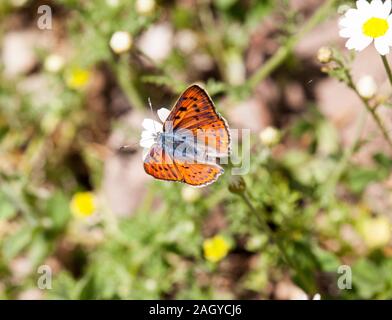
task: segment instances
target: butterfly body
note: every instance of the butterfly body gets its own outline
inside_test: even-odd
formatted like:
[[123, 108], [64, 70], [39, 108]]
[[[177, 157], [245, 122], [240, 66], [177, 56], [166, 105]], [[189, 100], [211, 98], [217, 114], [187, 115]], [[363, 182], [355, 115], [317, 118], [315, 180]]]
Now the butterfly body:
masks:
[[217, 158], [228, 157], [230, 150], [230, 134], [226, 121], [217, 113], [211, 100], [205, 90], [196, 85], [194, 85], [185, 90], [164, 122], [163, 126], [159, 125], [161, 131], [155, 133], [152, 137], [154, 141], [149, 150], [144, 160], [144, 168], [147, 173], [158, 179], [183, 182], [195, 186], [204, 186], [213, 183], [225, 171], [217, 163]]

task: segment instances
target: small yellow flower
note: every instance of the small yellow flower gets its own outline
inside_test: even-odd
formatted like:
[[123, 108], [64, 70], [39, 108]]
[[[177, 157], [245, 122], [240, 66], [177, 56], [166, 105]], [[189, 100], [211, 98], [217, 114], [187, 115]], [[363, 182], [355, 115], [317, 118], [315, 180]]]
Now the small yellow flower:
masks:
[[213, 237], [205, 240], [203, 244], [204, 255], [207, 260], [211, 262], [217, 262], [221, 260], [228, 254], [230, 247], [229, 243], [228, 242], [225, 238], [220, 235], [217, 235]]
[[74, 68], [71, 70], [66, 78], [66, 82], [68, 86], [72, 89], [81, 89], [85, 87], [88, 83], [90, 79], [91, 74], [89, 70], [77, 67], [78, 68]]
[[91, 192], [76, 192], [78, 193], [74, 194], [71, 200], [70, 204], [70, 208], [73, 215], [80, 218], [86, 218], [90, 216], [95, 213], [96, 209], [96, 200], [94, 194]]

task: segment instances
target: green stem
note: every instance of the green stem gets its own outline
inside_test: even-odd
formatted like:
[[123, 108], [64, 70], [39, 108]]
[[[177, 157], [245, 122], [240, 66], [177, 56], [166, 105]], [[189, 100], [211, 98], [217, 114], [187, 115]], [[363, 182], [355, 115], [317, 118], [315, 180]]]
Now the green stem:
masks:
[[263, 80], [280, 65], [283, 63], [293, 50], [295, 46], [300, 40], [303, 36], [311, 30], [317, 25], [326, 17], [330, 10], [335, 4], [337, 0], [328, 0], [318, 9], [299, 32], [288, 40], [285, 45], [280, 47], [277, 52], [252, 75], [245, 84], [248, 88], [252, 90]]
[[371, 115], [376, 124], [384, 137], [390, 148], [392, 149], [392, 141], [388, 133], [388, 132], [379, 116], [376, 111], [377, 108], [370, 105], [368, 99], [363, 97], [358, 91], [356, 87], [353, 82], [350, 72], [346, 69], [345, 68], [348, 81], [347, 83], [350, 88], [355, 92], [362, 102], [367, 110]]
[[383, 124], [381, 119], [377, 113], [375, 108], [370, 107], [368, 102], [364, 105], [366, 105], [366, 107], [371, 114], [377, 125], [381, 131], [385, 139], [389, 145], [392, 150], [392, 141], [389, 135], [387, 130]]
[[392, 73], [390, 67], [390, 66], [386, 57], [386, 55], [381, 55], [381, 56], [383, 63], [384, 67], [385, 67], [388, 78], [391, 85], [392, 85]]
[[209, 7], [211, 1], [202, 1], [198, 9], [200, 22], [205, 35], [207, 36], [207, 43], [215, 60], [220, 73], [223, 79], [227, 82], [227, 76], [224, 55], [225, 49], [224, 51], [223, 42], [221, 38], [220, 26], [215, 22], [211, 11]]
[[130, 102], [132, 106], [140, 111], [144, 110], [145, 105], [142, 100], [134, 84], [134, 79], [133, 79], [131, 67], [128, 62], [126, 57], [121, 57], [117, 63], [115, 62], [112, 63], [113, 70], [114, 70], [120, 85]]
[[339, 162], [335, 171], [326, 185], [326, 189], [323, 189], [322, 199], [322, 205], [325, 206], [329, 204], [337, 184], [339, 181], [343, 173], [348, 165], [351, 158], [355, 152], [356, 148], [361, 137], [365, 122], [366, 118], [366, 110], [363, 110], [357, 122], [355, 130], [355, 135], [353, 140], [350, 146], [344, 153], [344, 154]]
[[247, 195], [246, 191], [239, 194], [252, 213], [256, 218], [262, 230], [266, 232], [269, 238], [273, 240], [273, 241], [277, 246], [286, 264], [290, 266], [295, 271], [302, 282], [307, 288], [305, 288], [308, 294], [313, 293], [312, 286], [308, 285], [308, 280], [304, 277], [302, 273], [287, 253], [281, 241], [277, 237], [273, 230], [269, 226], [266, 220], [262, 218], [262, 217], [253, 205], [249, 198], [248, 193]]

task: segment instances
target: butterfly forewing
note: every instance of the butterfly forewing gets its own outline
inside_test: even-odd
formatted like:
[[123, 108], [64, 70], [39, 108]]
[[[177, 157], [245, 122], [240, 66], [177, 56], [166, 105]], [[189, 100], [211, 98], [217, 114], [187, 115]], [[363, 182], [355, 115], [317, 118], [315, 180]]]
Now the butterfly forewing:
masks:
[[206, 145], [209, 149], [213, 149], [217, 155], [226, 156], [230, 153], [230, 135], [226, 121], [217, 113], [212, 101], [204, 89], [196, 85], [192, 85], [181, 95], [170, 114], [165, 123], [165, 129], [170, 126], [171, 130], [175, 131], [180, 128], [192, 131], [194, 136], [198, 139], [199, 143]]

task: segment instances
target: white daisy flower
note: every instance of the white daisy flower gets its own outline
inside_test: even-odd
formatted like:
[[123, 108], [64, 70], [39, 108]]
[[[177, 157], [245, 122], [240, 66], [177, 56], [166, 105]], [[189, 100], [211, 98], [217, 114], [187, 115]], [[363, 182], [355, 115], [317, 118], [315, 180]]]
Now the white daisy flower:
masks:
[[158, 134], [163, 132], [163, 124], [166, 120], [171, 111], [165, 108], [160, 108], [157, 112], [159, 118], [161, 122], [156, 121], [152, 119], [145, 118], [142, 123], [143, 130], [141, 135], [140, 146], [144, 148], [143, 153], [143, 159], [146, 156], [150, 148], [157, 142], [157, 138]]
[[389, 46], [392, 46], [392, 15], [390, 15], [391, 11], [391, 0], [386, 0], [383, 2], [380, 0], [372, 0], [370, 3], [365, 0], [358, 0], [356, 3], [356, 9], [350, 9], [346, 11], [343, 18], [340, 19], [339, 24], [341, 29], [339, 33], [341, 37], [348, 38], [345, 46], [349, 49], [353, 49], [357, 51], [361, 51], [370, 45], [374, 39], [375, 48], [381, 55], [385, 55], [389, 53]]

